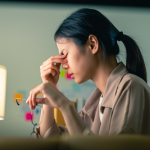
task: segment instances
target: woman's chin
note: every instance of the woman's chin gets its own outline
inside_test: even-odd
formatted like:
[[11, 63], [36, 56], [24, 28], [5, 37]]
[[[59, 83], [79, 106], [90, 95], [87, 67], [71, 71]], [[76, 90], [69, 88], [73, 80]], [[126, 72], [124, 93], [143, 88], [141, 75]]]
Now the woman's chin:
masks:
[[78, 78], [75, 78], [75, 82], [78, 84], [80, 84], [84, 82], [85, 82], [87, 81], [76, 79]]

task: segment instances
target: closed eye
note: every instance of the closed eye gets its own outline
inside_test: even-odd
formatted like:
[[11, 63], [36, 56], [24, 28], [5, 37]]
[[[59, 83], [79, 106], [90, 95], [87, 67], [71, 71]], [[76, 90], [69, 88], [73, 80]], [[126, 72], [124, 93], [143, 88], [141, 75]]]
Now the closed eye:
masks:
[[67, 52], [66, 59], [68, 54]]

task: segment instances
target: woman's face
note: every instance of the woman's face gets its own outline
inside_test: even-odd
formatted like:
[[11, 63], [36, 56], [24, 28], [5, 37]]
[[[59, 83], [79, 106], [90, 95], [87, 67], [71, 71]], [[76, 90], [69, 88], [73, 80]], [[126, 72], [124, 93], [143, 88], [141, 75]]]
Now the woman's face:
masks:
[[[68, 62], [66, 64], [62, 64], [62, 67], [68, 70], [68, 74], [73, 74], [73, 76], [72, 76], [75, 80], [75, 82], [79, 84], [84, 82], [90, 79], [92, 74], [93, 64], [94, 66], [92, 59], [93, 61], [93, 57], [91, 51], [89, 49], [89, 45], [87, 43], [82, 47], [77, 46], [71, 38], [67, 39], [68, 38], [58, 38], [56, 43], [59, 51], [59, 54], [63, 54], [65, 55]], [[84, 54], [83, 54], [79, 51], [84, 51]]]

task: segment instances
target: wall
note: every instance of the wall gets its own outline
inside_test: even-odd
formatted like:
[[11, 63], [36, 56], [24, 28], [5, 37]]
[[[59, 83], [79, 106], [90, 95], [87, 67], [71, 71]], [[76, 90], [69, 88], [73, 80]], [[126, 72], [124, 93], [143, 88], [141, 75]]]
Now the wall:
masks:
[[[20, 109], [13, 100], [14, 93], [20, 90], [26, 90], [28, 95], [30, 91], [34, 86], [39, 85], [42, 81], [40, 77], [40, 65], [52, 55], [58, 55], [58, 50], [54, 40], [53, 36], [56, 30], [59, 25], [70, 13], [78, 8], [86, 7], [90, 8], [94, 8], [98, 10], [104, 14], [119, 30], [132, 37], [137, 41], [140, 47], [144, 57], [147, 69], [148, 75], [148, 83], [149, 85], [150, 62], [149, 58], [150, 54], [149, 50], [150, 20], [150, 10], [146, 9], [136, 8], [110, 7], [99, 6], [77, 5], [69, 5], [47, 4], [9, 3], [2, 3], [1, 1], [0, 6], [0, 65], [4, 65], [7, 69], [6, 101], [5, 110], [5, 117], [4, 121], [0, 121], [0, 137], [29, 137], [32, 130], [31, 122], [26, 122], [23, 117], [20, 113]], [[69, 91], [74, 81], [67, 81], [61, 78], [58, 84], [60, 90], [67, 90]], [[83, 90], [78, 93], [71, 99], [69, 95], [68, 96], [71, 100], [78, 95], [79, 96], [85, 95], [86, 101], [96, 86], [89, 81], [88, 83], [92, 85], [88, 90], [88, 92]], [[124, 47], [120, 41], [119, 44], [121, 49], [120, 60], [125, 63], [125, 51]]]

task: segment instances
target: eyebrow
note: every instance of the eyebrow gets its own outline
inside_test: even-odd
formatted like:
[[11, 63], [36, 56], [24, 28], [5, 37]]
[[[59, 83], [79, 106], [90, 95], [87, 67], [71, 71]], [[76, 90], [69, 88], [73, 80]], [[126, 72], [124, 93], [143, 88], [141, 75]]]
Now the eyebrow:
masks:
[[63, 49], [60, 54], [61, 55], [63, 55], [63, 51], [66, 49]]

